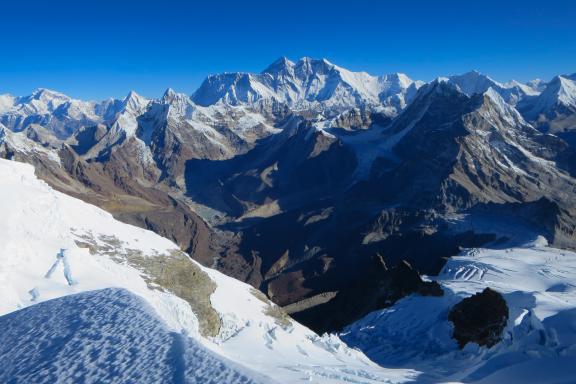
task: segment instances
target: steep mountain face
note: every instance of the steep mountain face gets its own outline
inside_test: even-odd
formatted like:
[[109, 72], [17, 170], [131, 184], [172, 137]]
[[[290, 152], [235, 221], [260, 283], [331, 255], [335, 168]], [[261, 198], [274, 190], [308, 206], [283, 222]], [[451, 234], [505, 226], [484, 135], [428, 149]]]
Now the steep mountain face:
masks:
[[[468, 97], [446, 83], [440, 82], [428, 85], [408, 108], [385, 132], [386, 140], [393, 145], [386, 159], [376, 162], [372, 169], [374, 178], [359, 190], [361, 198], [379, 201], [385, 200], [404, 207], [419, 215], [426, 211], [444, 215], [474, 210], [490, 204], [519, 207], [544, 199], [560, 206], [560, 210], [571, 210], [574, 205], [574, 180], [556, 166], [554, 160], [556, 155], [566, 147], [566, 143], [557, 138], [542, 134], [526, 123], [520, 115], [493, 90]], [[565, 245], [573, 241], [574, 227], [572, 223], [561, 229], [553, 222], [546, 223], [553, 229], [549, 236], [560, 245]], [[429, 220], [436, 220], [433, 214]], [[390, 227], [381, 223], [384, 228]]]
[[[123, 221], [152, 230], [171, 239], [196, 260], [255, 286], [280, 305], [289, 305], [296, 318], [318, 319], [330, 312], [331, 299], [342, 309], [353, 299], [359, 282], [373, 271], [375, 254], [379, 256], [390, 272], [407, 261], [416, 273], [437, 274], [447, 259], [461, 249], [503, 240], [522, 241], [527, 234], [542, 234], [555, 246], [574, 248], [576, 244], [575, 194], [576, 150], [569, 134], [574, 113], [574, 79], [561, 75], [550, 82], [500, 83], [476, 72], [440, 79], [425, 85], [400, 74], [375, 77], [361, 72], [351, 72], [324, 60], [302, 59], [295, 62], [282, 58], [259, 74], [237, 73], [210, 76], [191, 97], [168, 89], [161, 99], [147, 100], [132, 92], [124, 100], [99, 103], [83, 103], [53, 92], [18, 98], [4, 95], [0, 99], [0, 155], [35, 165], [37, 174], [55, 188], [104, 208]], [[341, 317], [347, 321], [392, 302], [405, 294], [391, 286], [389, 272], [370, 285], [374, 298], [355, 313], [353, 308]], [[332, 330], [327, 325], [304, 319], [316, 330]]]

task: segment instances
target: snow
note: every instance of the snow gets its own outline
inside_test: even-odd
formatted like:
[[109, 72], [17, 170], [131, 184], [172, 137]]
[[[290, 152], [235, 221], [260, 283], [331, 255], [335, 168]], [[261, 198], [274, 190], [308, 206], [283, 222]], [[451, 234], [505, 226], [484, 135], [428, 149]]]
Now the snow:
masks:
[[7, 129], [0, 123], [0, 145], [6, 143], [10, 145], [11, 149], [24, 154], [32, 154], [30, 153], [40, 154], [44, 156], [48, 159], [60, 165], [61, 164], [61, 160], [57, 152], [44, 147], [41, 145], [27, 138], [24, 133], [14, 133]]
[[[436, 279], [442, 286], [446, 294], [440, 298], [413, 296], [407, 297], [388, 309], [375, 312], [347, 328], [341, 337], [352, 346], [359, 348], [375, 361], [385, 367], [408, 368], [421, 372], [416, 382], [524, 383], [534, 373], [534, 382], [549, 382], [568, 383], [574, 377], [576, 358], [576, 284], [576, 253], [547, 247], [544, 239], [540, 237], [524, 246], [504, 249], [470, 249], [449, 260], [440, 275]], [[484, 289], [489, 287], [503, 294], [510, 311], [509, 321], [504, 333], [502, 342], [491, 348], [483, 348], [470, 343], [461, 351], [451, 337], [452, 326], [447, 317], [448, 310], [460, 300]]]
[[13, 96], [8, 94], [0, 94], [0, 113], [3, 113], [11, 109], [14, 105], [17, 99]]
[[[489, 87], [483, 94], [491, 100], [497, 108], [498, 116], [503, 118], [509, 124], [513, 126], [517, 124], [522, 125], [527, 125], [523, 118], [517, 110], [509, 104], [505, 102], [501, 95], [493, 87]], [[485, 116], [489, 120], [493, 119], [489, 116]]]
[[576, 82], [571, 80], [561, 78], [560, 76], [562, 86], [559, 93], [558, 98], [559, 102], [563, 103], [563, 104], [572, 106], [576, 106]]
[[260, 74], [238, 73], [226, 73], [208, 77], [191, 98], [198, 104], [204, 106], [222, 104], [238, 105], [245, 104], [251, 105], [261, 100], [273, 100], [288, 104], [293, 110], [321, 109], [325, 108], [344, 109], [359, 105], [366, 106], [390, 105], [402, 109], [405, 105], [405, 96], [412, 85], [416, 90], [422, 83], [413, 81], [403, 74], [393, 74], [379, 77], [370, 75], [364, 72], [353, 72], [335, 65], [325, 59], [317, 60], [305, 57], [295, 63], [285, 58], [279, 59]]
[[534, 90], [539, 93], [543, 91], [547, 84], [546, 82], [541, 79], [537, 78], [528, 82], [527, 85], [528, 86]]
[[504, 83], [498, 82], [489, 77], [474, 70], [461, 75], [455, 75], [442, 79], [458, 86], [461, 91], [467, 95], [480, 94], [485, 93], [489, 88], [498, 93], [508, 104], [515, 105], [521, 100], [528, 96], [535, 96], [540, 93], [537, 89], [528, 85], [520, 83], [514, 80]]
[[368, 129], [362, 131], [351, 133], [343, 133], [337, 129], [331, 129], [331, 120], [318, 123], [316, 126], [320, 126], [331, 134], [337, 137], [344, 143], [348, 145], [354, 150], [358, 163], [353, 176], [352, 180], [365, 180], [369, 178], [370, 173], [373, 164], [376, 159], [381, 157], [396, 160], [396, 156], [393, 152], [394, 147], [417, 125], [428, 110], [428, 105], [420, 110], [417, 116], [400, 131], [393, 133], [394, 124], [383, 127], [374, 125]]
[[118, 103], [114, 100], [107, 100], [102, 102], [86, 101], [73, 99], [61, 93], [41, 88], [34, 91], [30, 96], [16, 97], [9, 95], [0, 95], [0, 121], [8, 128], [16, 132], [24, 130], [31, 124], [39, 124], [51, 130], [60, 138], [67, 138], [77, 129], [85, 125], [92, 125], [103, 122], [115, 114]]
[[[258, 372], [264, 383], [276, 380], [280, 382], [355, 383], [404, 382], [416, 375], [412, 369], [384, 369], [372, 362], [362, 352], [348, 348], [336, 335], [319, 336], [294, 321], [283, 319], [272, 313], [280, 311], [268, 301], [259, 297], [251, 287], [215, 271], [196, 265], [208, 274], [217, 286], [210, 299], [222, 322], [220, 333], [215, 338], [206, 338], [199, 335], [198, 320], [187, 302], [169, 292], [149, 288], [144, 273], [124, 261], [120, 256], [137, 251], [148, 259], [176, 250], [176, 245], [154, 233], [116, 221], [110, 214], [83, 202], [55, 191], [36, 177], [31, 165], [0, 159], [0, 210], [3, 219], [0, 223], [0, 314], [0, 320], [10, 319], [18, 313], [28, 313], [39, 305], [53, 303], [49, 300], [65, 297], [79, 301], [78, 307], [82, 306], [84, 292], [120, 287], [146, 302], [170, 332], [184, 334], [178, 355], [195, 353], [194, 345], [200, 344], [209, 350], [227, 367], [233, 364], [251, 372]], [[42, 348], [43, 344], [30, 341], [22, 344], [3, 333], [5, 345], [11, 345], [12, 352], [22, 356], [17, 366], [27, 367], [34, 366], [39, 356], [26, 354], [29, 348]], [[91, 239], [103, 250], [92, 253], [75, 242]], [[75, 333], [75, 337], [85, 337], [87, 333]], [[59, 332], [57, 326], [45, 332]], [[114, 242], [113, 252], [105, 251]], [[83, 344], [83, 348], [89, 349], [92, 342]], [[76, 372], [76, 368], [70, 367], [70, 372]], [[88, 332], [96, 337], [97, 332]]]
[[140, 298], [125, 290], [111, 288], [82, 293], [52, 300], [0, 317], [0, 327], [3, 331], [0, 335], [0, 382], [63, 383], [67, 382], [146, 383], [175, 382], [247, 384], [261, 382], [256, 375], [214, 354], [185, 335], [170, 331], [149, 306]]
[[[115, 236], [123, 239], [125, 248], [140, 249], [147, 255], [176, 248], [171, 242], [141, 229], [123, 224], [114, 220], [111, 215], [97, 208], [56, 192], [35, 177], [32, 166], [5, 160], [0, 160], [0, 211], [4, 215], [0, 225], [1, 238], [0, 247], [0, 288], [11, 293], [8, 300], [0, 300], [0, 315], [38, 302], [82, 291], [112, 287], [123, 287], [143, 296], [154, 305], [168, 323], [175, 328], [185, 327], [191, 332], [195, 331], [195, 318], [186, 303], [178, 298], [149, 290], [138, 271], [128, 266], [116, 264], [109, 258], [91, 256], [87, 249], [78, 247], [75, 242], [83, 235]], [[58, 258], [62, 248], [66, 258], [67, 270], [57, 264], [54, 272], [48, 273]], [[185, 316], [181, 319], [171, 314], [175, 311], [183, 311]], [[36, 299], [31, 301], [30, 290], [35, 290]]]
[[[394, 382], [401, 382], [412, 375], [411, 371], [385, 370], [377, 367], [360, 352], [350, 349], [336, 335], [320, 337], [294, 322], [286, 327], [269, 321], [264, 312], [267, 306], [248, 291], [242, 288], [243, 284], [227, 277], [216, 271], [210, 270], [209, 275], [219, 285], [211, 300], [219, 313], [227, 313], [222, 319], [227, 329], [218, 342], [227, 357], [238, 362], [249, 348], [252, 359], [245, 365], [255, 371], [269, 373], [273, 377], [282, 377], [282, 382], [296, 382], [300, 380], [318, 382], [340, 383], [344, 381], [369, 383], [390, 380]], [[353, 364], [342, 364], [353, 360]], [[278, 360], [283, 362], [279, 367]], [[253, 305], [247, 306], [247, 301]], [[269, 368], [275, 366], [274, 371]]]
[[118, 114], [112, 127], [112, 131], [124, 132], [127, 137], [134, 136], [138, 127], [137, 117], [143, 114], [151, 101], [139, 95], [135, 92], [131, 91], [122, 102], [122, 109]]
[[553, 112], [556, 106], [561, 105], [571, 108], [576, 108], [576, 81], [561, 76], [557, 76], [550, 82], [538, 97], [534, 100], [533, 105], [528, 114], [532, 117], [536, 118], [539, 114]]

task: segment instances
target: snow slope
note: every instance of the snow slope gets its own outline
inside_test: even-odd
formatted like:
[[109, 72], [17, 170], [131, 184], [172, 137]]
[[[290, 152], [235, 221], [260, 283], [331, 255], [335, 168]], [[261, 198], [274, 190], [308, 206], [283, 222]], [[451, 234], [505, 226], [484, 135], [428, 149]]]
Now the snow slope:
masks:
[[[352, 346], [359, 348], [375, 361], [386, 367], [409, 368], [420, 372], [416, 382], [543, 383], [572, 383], [576, 374], [576, 253], [546, 247], [543, 237], [526, 246], [504, 249], [471, 249], [449, 260], [437, 280], [444, 287], [445, 295], [439, 298], [412, 296], [405, 298], [390, 308], [375, 312], [347, 328], [341, 337]], [[482, 348], [470, 343], [461, 351], [451, 337], [453, 325], [446, 319], [450, 308], [462, 299], [480, 291], [489, 287], [503, 294], [511, 312], [502, 342], [491, 348]]]
[[248, 376], [259, 377], [253, 373], [243, 372], [233, 364], [215, 355], [197, 342], [183, 334], [170, 331], [149, 306], [140, 298], [123, 289], [108, 289], [91, 291], [47, 301], [0, 317], [0, 367], [0, 382], [53, 383], [75, 382], [138, 383], [163, 383], [172, 382], [205, 383], [257, 383]]
[[[201, 267], [189, 258], [180, 259], [179, 267], [194, 266], [197, 280], [206, 274], [216, 287], [208, 298], [209, 309], [193, 310], [185, 290], [181, 297], [159, 284], [164, 283], [169, 287], [172, 281], [159, 281], [152, 266], [181, 254], [173, 243], [151, 232], [115, 221], [108, 213], [81, 201], [55, 191], [35, 177], [33, 168], [29, 165], [0, 159], [0, 292], [0, 316], [49, 300], [78, 293], [109, 288], [122, 288], [146, 301], [170, 331], [189, 335], [185, 345], [199, 343], [217, 355], [262, 375], [262, 382], [286, 382], [355, 383], [404, 382], [415, 375], [410, 369], [382, 369], [359, 352], [349, 348], [336, 336], [320, 337], [282, 314], [280, 310], [247, 285], [213, 270]], [[220, 323], [215, 336], [202, 337], [200, 327], [208, 312], [215, 310]], [[25, 351], [16, 351], [29, 359], [34, 358]], [[73, 295], [70, 300], [87, 298]], [[25, 348], [41, 347], [32, 343]], [[16, 340], [4, 340], [18, 346]], [[185, 353], [192, 353], [187, 348], [183, 347]]]

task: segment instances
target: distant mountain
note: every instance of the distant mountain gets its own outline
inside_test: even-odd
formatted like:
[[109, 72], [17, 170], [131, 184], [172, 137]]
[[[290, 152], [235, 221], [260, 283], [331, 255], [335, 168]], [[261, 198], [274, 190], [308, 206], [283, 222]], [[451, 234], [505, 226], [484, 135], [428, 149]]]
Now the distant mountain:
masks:
[[191, 98], [198, 104], [206, 106], [221, 102], [233, 105], [244, 104], [253, 104], [261, 100], [271, 100], [285, 104], [296, 110], [315, 109], [330, 109], [339, 110], [348, 108], [353, 105], [358, 106], [374, 106], [379, 104], [392, 109], [391, 113], [401, 110], [415, 93], [422, 83], [413, 81], [403, 74], [394, 74], [378, 77], [372, 76], [364, 72], [352, 72], [337, 66], [324, 59], [316, 60], [305, 57], [295, 63], [285, 58], [281, 58], [259, 74], [237, 73], [227, 73], [208, 77]]
[[83, 126], [99, 123], [112, 118], [121, 107], [121, 102], [112, 99], [101, 102], [90, 102], [73, 99], [63, 94], [45, 89], [37, 89], [30, 96], [22, 97], [15, 97], [8, 95], [0, 95], [0, 122], [13, 131], [21, 131], [34, 123], [50, 129], [59, 139], [65, 138]]
[[557, 76], [549, 82], [537, 98], [533, 99], [530, 110], [526, 112], [528, 116], [535, 118], [541, 114], [551, 117], [556, 114], [565, 113], [572, 113], [576, 112], [576, 81], [572, 80], [569, 77]]
[[513, 80], [507, 83], [500, 83], [487, 76], [482, 74], [477, 71], [473, 71], [460, 75], [456, 75], [448, 77], [448, 81], [458, 86], [461, 91], [470, 96], [474, 94], [486, 92], [489, 88], [491, 88], [498, 92], [506, 102], [512, 105], [516, 105], [521, 100], [527, 96], [537, 95], [539, 93], [538, 86], [538, 82], [534, 85], [527, 84], [523, 84]]
[[528, 120], [532, 121], [534, 125], [544, 132], [557, 134], [570, 142], [574, 142], [574, 137], [576, 130], [576, 75], [556, 76], [547, 84], [539, 95], [527, 98], [519, 104], [518, 108]]

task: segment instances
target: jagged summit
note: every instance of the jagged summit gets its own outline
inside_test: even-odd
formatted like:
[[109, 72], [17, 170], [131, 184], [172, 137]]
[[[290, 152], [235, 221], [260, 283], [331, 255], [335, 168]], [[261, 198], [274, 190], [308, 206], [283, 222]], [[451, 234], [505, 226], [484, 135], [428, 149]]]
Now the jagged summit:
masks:
[[537, 119], [539, 115], [554, 119], [558, 115], [562, 115], [569, 113], [576, 112], [576, 81], [571, 80], [568, 76], [556, 76], [549, 82], [539, 96], [533, 99], [529, 99], [524, 107], [525, 112], [527, 116], [532, 119]]
[[295, 66], [295, 63], [290, 60], [286, 57], [282, 56], [275, 61], [262, 71], [262, 73], [278, 73], [278, 72], [292, 68]]
[[177, 94], [173, 88], [167, 88], [162, 97], [162, 100], [169, 101], [173, 99]]
[[134, 91], [130, 91], [124, 99], [122, 103], [124, 110], [136, 113], [140, 111], [144, 108], [149, 104], [150, 100], [147, 99], [141, 96]]

